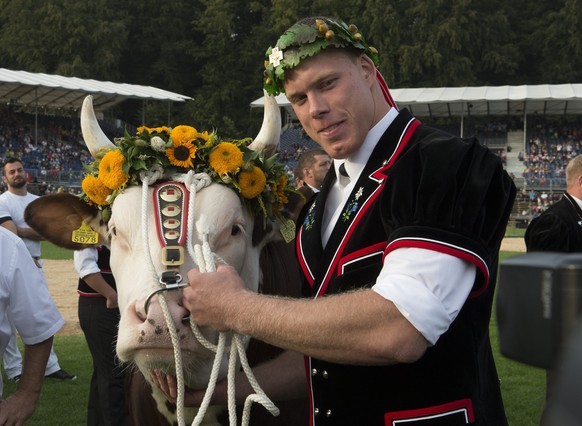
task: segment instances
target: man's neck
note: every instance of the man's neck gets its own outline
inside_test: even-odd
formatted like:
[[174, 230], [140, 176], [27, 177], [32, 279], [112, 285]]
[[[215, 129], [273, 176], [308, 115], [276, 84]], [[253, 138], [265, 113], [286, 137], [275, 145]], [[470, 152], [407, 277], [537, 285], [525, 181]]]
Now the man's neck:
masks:
[[15, 195], [22, 196], [26, 196], [28, 192], [26, 186], [20, 188], [9, 187], [7, 191]]

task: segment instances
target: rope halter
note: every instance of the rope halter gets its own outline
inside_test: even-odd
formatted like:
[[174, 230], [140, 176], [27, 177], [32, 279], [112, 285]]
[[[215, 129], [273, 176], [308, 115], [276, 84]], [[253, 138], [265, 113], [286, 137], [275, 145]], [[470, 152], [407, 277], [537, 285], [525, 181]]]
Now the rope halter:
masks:
[[[176, 329], [173, 324], [165, 296], [165, 292], [185, 288], [189, 284], [183, 280], [178, 268], [184, 264], [184, 245], [186, 244], [188, 254], [201, 272], [212, 272], [216, 270], [215, 260], [225, 262], [213, 253], [208, 242], [209, 229], [201, 229], [197, 230], [201, 237], [202, 244], [193, 245], [195, 227], [194, 216], [194, 207], [197, 192], [210, 185], [212, 181], [208, 174], [191, 172], [171, 176], [172, 181], [164, 182], [155, 186], [153, 190], [153, 200], [156, 229], [162, 249], [161, 264], [167, 269], [158, 276], [150, 252], [148, 240], [148, 213], [149, 187], [162, 177], [162, 171], [153, 168], [140, 175], [142, 182], [142, 237], [149, 268], [160, 287], [152, 291], [146, 299], [145, 306], [146, 317], [152, 298], [157, 295], [170, 335], [173, 347], [177, 386], [177, 418], [179, 426], [184, 426], [184, 385], [182, 355]], [[246, 349], [249, 338], [238, 333], [228, 332], [220, 332], [216, 345], [208, 341], [190, 316], [190, 328], [198, 342], [207, 349], [216, 352], [208, 386], [201, 405], [191, 425], [200, 425], [208, 408], [217, 383], [221, 362], [226, 351], [230, 352], [228, 366], [227, 385], [229, 421], [231, 426], [237, 426], [235, 391], [235, 377], [239, 360], [245, 374], [255, 393], [247, 397], [243, 410], [242, 425], [247, 426], [250, 422], [250, 410], [253, 402], [258, 402], [276, 417], [280, 411], [266, 395], [256, 380], [246, 358]], [[226, 347], [227, 340], [231, 340], [231, 346]]]

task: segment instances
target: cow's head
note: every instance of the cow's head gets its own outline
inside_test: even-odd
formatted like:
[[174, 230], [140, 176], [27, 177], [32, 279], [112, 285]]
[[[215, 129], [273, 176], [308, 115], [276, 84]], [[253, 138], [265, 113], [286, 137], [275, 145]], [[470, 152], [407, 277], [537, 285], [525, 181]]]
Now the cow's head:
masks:
[[[289, 224], [280, 212], [289, 188], [282, 166], [269, 157], [278, 143], [280, 132], [280, 113], [274, 98], [268, 97], [262, 129], [254, 141], [241, 140], [222, 145], [215, 134], [201, 133], [190, 127], [138, 129], [138, 137], [125, 136], [111, 143], [99, 127], [93, 111], [91, 96], [83, 104], [81, 119], [84, 140], [95, 161], [88, 168], [88, 174], [83, 183], [83, 197], [64, 194], [55, 194], [42, 197], [30, 204], [25, 213], [26, 221], [50, 242], [71, 249], [81, 249], [95, 242], [109, 246], [111, 251], [111, 267], [116, 280], [121, 319], [117, 344], [118, 357], [123, 361], [135, 364], [149, 380], [149, 370], [156, 368], [174, 374], [174, 355], [168, 327], [174, 327], [180, 340], [185, 385], [191, 388], [206, 388], [215, 354], [201, 346], [191, 333], [187, 310], [181, 307], [181, 290], [162, 292], [174, 324], [166, 324], [157, 293], [153, 298], [152, 293], [160, 288], [163, 273], [169, 271], [172, 277], [187, 277], [187, 271], [197, 265], [188, 248], [207, 242], [217, 261], [224, 261], [236, 268], [250, 289], [257, 291], [260, 278], [259, 255], [266, 243], [280, 237], [281, 224]], [[201, 330], [208, 340], [217, 341], [214, 330]], [[160, 410], [167, 410], [162, 395], [158, 396]], [[223, 362], [220, 375], [226, 375], [226, 363]], [[210, 184], [202, 186], [200, 179]]]

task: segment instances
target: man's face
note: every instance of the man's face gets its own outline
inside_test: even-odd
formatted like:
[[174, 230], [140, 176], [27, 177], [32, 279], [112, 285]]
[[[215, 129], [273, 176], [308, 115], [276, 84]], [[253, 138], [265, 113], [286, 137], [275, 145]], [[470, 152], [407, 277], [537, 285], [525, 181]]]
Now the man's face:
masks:
[[305, 131], [315, 141], [333, 158], [338, 159], [345, 158], [357, 151], [363, 143], [368, 132], [377, 122], [374, 101], [371, 88], [375, 81], [375, 66], [365, 55], [354, 57], [342, 49], [328, 49], [310, 58], [305, 59], [294, 69], [287, 71], [285, 81], [285, 92]]
[[327, 155], [314, 155], [314, 162], [311, 167], [304, 169], [303, 173], [304, 179], [307, 183], [316, 188], [320, 189], [324, 179], [330, 167], [331, 163], [331, 158]]
[[23, 166], [21, 162], [13, 162], [5, 165], [3, 172], [3, 180], [8, 187], [9, 188], [23, 188], [26, 184], [26, 173]]

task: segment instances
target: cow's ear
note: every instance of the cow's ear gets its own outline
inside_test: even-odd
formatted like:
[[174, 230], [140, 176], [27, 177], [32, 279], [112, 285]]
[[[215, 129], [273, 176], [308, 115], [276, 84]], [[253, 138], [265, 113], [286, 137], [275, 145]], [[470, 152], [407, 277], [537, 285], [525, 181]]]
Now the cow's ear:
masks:
[[[87, 204], [76, 196], [64, 193], [41, 196], [29, 204], [25, 210], [24, 217], [29, 226], [39, 233], [42, 237], [58, 246], [73, 250], [77, 250], [95, 246], [91, 243], [87, 244], [79, 241], [90, 241], [94, 235], [90, 229], [97, 233], [98, 244], [108, 246], [107, 229], [107, 224], [102, 222], [100, 213], [98, 209]], [[89, 226], [79, 231], [83, 224]], [[86, 236], [83, 238], [79, 238], [80, 233]], [[77, 242], [72, 239], [75, 234]]]

